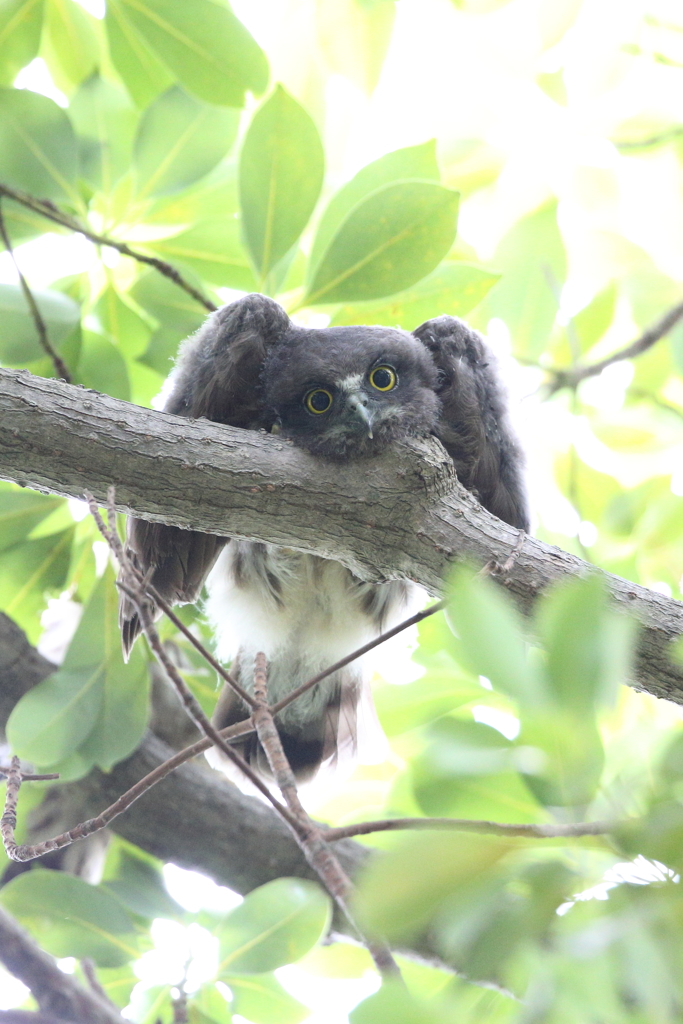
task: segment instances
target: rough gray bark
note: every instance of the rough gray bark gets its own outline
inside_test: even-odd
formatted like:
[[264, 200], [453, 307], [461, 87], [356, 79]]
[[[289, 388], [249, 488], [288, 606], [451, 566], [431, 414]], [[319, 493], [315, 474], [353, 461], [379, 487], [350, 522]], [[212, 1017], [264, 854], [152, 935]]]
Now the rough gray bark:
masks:
[[[361, 579], [376, 581], [405, 577], [415, 580], [433, 594], [439, 593], [453, 560], [464, 558], [481, 565], [493, 558], [502, 564], [516, 544], [519, 532], [487, 513], [455, 479], [451, 462], [435, 439], [394, 446], [376, 458], [341, 464], [315, 458], [276, 437], [147, 410], [64, 383], [31, 376], [27, 371], [0, 370], [0, 477], [47, 492], [81, 498], [86, 488], [102, 503], [109, 485], [116, 484], [117, 508], [149, 520], [292, 547], [339, 560]], [[643, 625], [633, 685], [683, 704], [683, 670], [668, 659], [670, 641], [683, 633], [683, 605], [618, 577], [604, 573], [617, 604], [634, 614]], [[544, 588], [561, 578], [586, 572], [589, 567], [577, 557], [528, 537], [504, 584], [525, 612]]]

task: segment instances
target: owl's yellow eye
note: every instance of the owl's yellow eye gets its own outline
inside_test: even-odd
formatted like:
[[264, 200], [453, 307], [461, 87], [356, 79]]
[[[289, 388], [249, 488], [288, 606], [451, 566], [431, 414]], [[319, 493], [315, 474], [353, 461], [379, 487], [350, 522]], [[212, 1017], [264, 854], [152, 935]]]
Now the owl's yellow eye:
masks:
[[324, 389], [314, 389], [305, 396], [304, 403], [309, 412], [316, 414], [322, 414], [328, 411], [332, 404], [333, 399], [331, 393]]
[[380, 391], [385, 392], [393, 389], [396, 385], [397, 381], [397, 377], [395, 372], [391, 367], [382, 365], [374, 368], [369, 375], [369, 381], [374, 388]]

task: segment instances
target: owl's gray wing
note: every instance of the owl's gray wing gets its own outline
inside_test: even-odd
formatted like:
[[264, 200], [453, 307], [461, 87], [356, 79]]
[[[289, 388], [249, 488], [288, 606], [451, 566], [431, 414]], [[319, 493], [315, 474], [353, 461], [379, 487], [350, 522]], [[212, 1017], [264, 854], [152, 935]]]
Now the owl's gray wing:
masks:
[[413, 333], [430, 351], [439, 372], [437, 392], [443, 406], [435, 432], [453, 460], [459, 480], [493, 515], [526, 532], [529, 528], [527, 501], [523, 476], [523, 455], [508, 421], [505, 393], [496, 373], [494, 357], [479, 334], [458, 318], [442, 316], [423, 323]]
[[[270, 428], [261, 395], [260, 375], [267, 352], [290, 328], [289, 318], [278, 304], [260, 294], [251, 294], [212, 313], [201, 329], [184, 343], [171, 378], [171, 388], [164, 411], [191, 418], [204, 417], [213, 421], [248, 429]], [[133, 563], [145, 574], [152, 569], [151, 582], [159, 595], [170, 604], [194, 602], [199, 596], [205, 579], [225, 542], [225, 538], [128, 517], [126, 549]], [[128, 596], [121, 594], [120, 614], [123, 650], [126, 658], [141, 628], [137, 611]]]

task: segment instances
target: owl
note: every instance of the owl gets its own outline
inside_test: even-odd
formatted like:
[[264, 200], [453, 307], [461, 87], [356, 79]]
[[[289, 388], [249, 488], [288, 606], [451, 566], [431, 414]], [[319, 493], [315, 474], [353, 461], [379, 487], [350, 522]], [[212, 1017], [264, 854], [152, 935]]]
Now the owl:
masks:
[[[356, 463], [360, 474], [372, 472], [372, 457], [392, 442], [411, 436], [436, 435], [452, 459], [459, 479], [493, 515], [524, 531], [528, 526], [522, 456], [507, 419], [505, 396], [484, 340], [459, 319], [441, 315], [411, 332], [379, 326], [343, 326], [309, 329], [294, 324], [275, 300], [253, 293], [212, 313], [199, 331], [183, 343], [169, 383], [166, 412], [277, 434], [319, 458]], [[384, 631], [406, 614], [418, 591], [409, 581], [366, 583], [335, 561], [268, 544], [219, 537], [129, 518], [126, 544], [131, 558], [169, 603], [195, 602], [206, 584], [205, 612], [214, 631], [217, 657], [232, 662], [232, 672], [247, 691], [252, 691], [254, 656], [262, 650], [269, 661], [268, 686], [272, 703]], [[371, 705], [363, 662], [357, 661], [330, 676], [283, 709], [277, 721], [284, 749], [297, 778], [303, 782], [356, 747], [360, 709]], [[213, 723], [221, 729], [243, 719], [248, 712], [240, 698], [226, 685], [218, 701]], [[122, 640], [126, 656], [141, 628], [130, 599], [121, 597]], [[269, 774], [265, 754], [254, 734], [238, 742], [237, 749], [262, 776]]]

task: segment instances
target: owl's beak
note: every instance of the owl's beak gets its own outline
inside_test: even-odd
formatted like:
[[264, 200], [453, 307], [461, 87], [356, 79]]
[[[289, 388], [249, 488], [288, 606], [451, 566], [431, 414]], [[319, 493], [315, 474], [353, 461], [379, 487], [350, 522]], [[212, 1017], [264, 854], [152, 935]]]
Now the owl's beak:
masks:
[[358, 417], [364, 423], [367, 428], [367, 435], [369, 439], [373, 439], [372, 423], [373, 425], [373, 418], [362, 398], [358, 393], [353, 393], [347, 396], [347, 403], [353, 415]]

